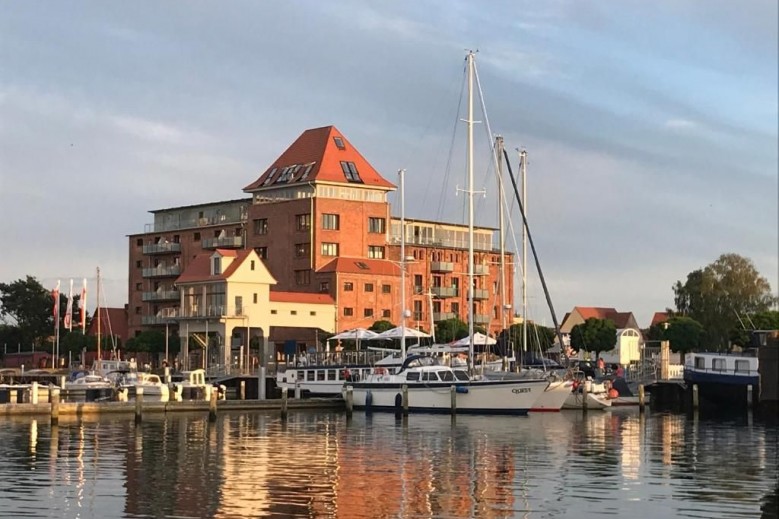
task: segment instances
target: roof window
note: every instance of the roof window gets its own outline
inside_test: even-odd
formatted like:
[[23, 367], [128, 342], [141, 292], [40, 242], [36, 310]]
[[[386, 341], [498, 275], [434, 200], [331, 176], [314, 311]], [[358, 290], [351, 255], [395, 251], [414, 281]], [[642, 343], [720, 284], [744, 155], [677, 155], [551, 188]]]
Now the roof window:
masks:
[[349, 182], [362, 183], [360, 176], [354, 163], [352, 162], [341, 161], [340, 163], [345, 177]]
[[333, 138], [334, 142], [338, 149], [343, 150], [345, 150], [345, 145], [342, 138], [340, 137], [336, 136], [334, 137]]

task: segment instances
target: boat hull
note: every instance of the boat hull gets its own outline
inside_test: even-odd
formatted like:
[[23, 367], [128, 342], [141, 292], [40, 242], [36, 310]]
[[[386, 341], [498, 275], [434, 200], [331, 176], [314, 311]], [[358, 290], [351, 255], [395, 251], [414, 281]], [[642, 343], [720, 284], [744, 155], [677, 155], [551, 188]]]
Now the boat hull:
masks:
[[[606, 397], [605, 394], [587, 393], [587, 408], [595, 410], [604, 410], [610, 408], [612, 404], [611, 400]], [[568, 395], [562, 409], [583, 409], [584, 398], [583, 397], [584, 394], [579, 392], [573, 392]]]
[[573, 382], [569, 380], [565, 381], [557, 381], [551, 382], [549, 386], [540, 394], [536, 402], [531, 409], [532, 412], [560, 412], [572, 391]]
[[[454, 399], [455, 413], [526, 415], [549, 383], [545, 380], [535, 380], [515, 381], [480, 381], [458, 382]], [[407, 386], [408, 404], [408, 412], [447, 413], [452, 412], [452, 384], [447, 382], [435, 383], [394, 383], [367, 382], [350, 384], [353, 391], [353, 404], [356, 409], [363, 409], [367, 411], [402, 411], [402, 385]]]

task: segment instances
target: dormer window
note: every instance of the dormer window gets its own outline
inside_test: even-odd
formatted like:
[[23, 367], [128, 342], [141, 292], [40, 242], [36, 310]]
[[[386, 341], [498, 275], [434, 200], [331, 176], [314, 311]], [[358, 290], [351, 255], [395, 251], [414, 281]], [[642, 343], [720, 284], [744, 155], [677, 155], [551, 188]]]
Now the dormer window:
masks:
[[220, 256], [217, 256], [213, 257], [213, 275], [221, 275], [222, 271], [221, 262], [221, 258]]
[[338, 149], [343, 150], [345, 150], [345, 145], [342, 138], [337, 136], [333, 137], [335, 145], [336, 145]]

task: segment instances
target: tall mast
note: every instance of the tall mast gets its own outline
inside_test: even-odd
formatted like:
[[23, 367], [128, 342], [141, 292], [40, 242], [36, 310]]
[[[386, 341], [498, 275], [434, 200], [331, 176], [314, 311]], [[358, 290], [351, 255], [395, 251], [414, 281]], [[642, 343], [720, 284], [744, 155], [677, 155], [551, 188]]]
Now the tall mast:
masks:
[[[506, 286], [505, 261], [505, 235], [504, 194], [502, 172], [502, 154], [504, 145], [503, 136], [496, 136], [496, 143], [497, 172], [498, 180], [499, 202], [499, 231], [500, 253], [500, 271], [499, 286], [501, 298], [501, 330], [506, 330], [507, 325], [506, 318], [507, 301]], [[508, 355], [504, 344], [503, 358]]]
[[99, 370], [101, 355], [101, 331], [100, 308], [100, 290], [101, 286], [100, 277], [100, 270], [98, 266], [96, 269], [96, 283], [97, 287], [96, 290], [97, 304], [96, 308], [97, 320], [97, 350], [98, 368]]
[[473, 196], [474, 192], [473, 179], [473, 85], [474, 53], [470, 50], [467, 57], [468, 67], [468, 105], [467, 128], [467, 162], [468, 184], [468, 294], [468, 305], [469, 361], [471, 372], [473, 371], [474, 361], [473, 363], [474, 349], [473, 339], [474, 333], [473, 285], [474, 273], [474, 223]]
[[[522, 345], [523, 355], [527, 355], [527, 326], [528, 322], [527, 317], [527, 227], [523, 223], [522, 228], [522, 256], [523, 260], [522, 275], [522, 314], [523, 318], [522, 337]], [[526, 151], [522, 150], [520, 154], [521, 159], [522, 193], [522, 200], [525, 217], [527, 217], [527, 200], [526, 181], [527, 173], [526, 169], [527, 155]]]
[[398, 172], [399, 178], [399, 185], [401, 197], [401, 254], [400, 262], [401, 278], [400, 282], [401, 316], [401, 363], [406, 357], [406, 316], [405, 275], [406, 264], [405, 257], [405, 205], [404, 184], [405, 170], [401, 168]]

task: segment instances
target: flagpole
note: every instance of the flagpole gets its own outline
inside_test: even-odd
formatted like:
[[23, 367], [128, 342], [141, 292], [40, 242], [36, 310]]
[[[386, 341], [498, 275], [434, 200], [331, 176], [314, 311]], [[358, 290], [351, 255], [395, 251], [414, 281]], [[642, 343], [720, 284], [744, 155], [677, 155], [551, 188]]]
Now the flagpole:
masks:
[[59, 314], [60, 285], [60, 281], [58, 280], [56, 288], [53, 292], [54, 304], [54, 311], [53, 309], [54, 316], [55, 338], [55, 345], [53, 355], [53, 363], [52, 368], [57, 370], [58, 366], [59, 344]]

